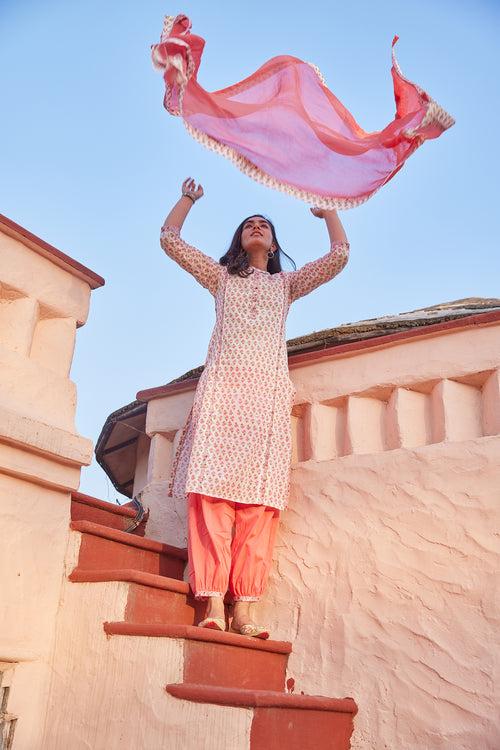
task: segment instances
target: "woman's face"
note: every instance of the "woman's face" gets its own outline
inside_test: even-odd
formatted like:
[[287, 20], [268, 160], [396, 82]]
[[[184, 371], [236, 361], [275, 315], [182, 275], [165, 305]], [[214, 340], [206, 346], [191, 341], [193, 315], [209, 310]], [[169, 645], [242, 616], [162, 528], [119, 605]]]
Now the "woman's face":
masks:
[[271, 227], [267, 220], [259, 216], [254, 216], [246, 220], [243, 226], [241, 238], [241, 244], [243, 249], [247, 252], [263, 251], [267, 252], [273, 245], [273, 239]]

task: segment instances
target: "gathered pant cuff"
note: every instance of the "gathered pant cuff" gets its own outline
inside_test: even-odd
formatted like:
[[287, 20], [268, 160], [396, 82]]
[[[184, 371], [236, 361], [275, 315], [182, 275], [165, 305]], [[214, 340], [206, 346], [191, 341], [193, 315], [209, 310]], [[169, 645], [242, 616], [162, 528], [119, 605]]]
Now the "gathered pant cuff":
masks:
[[246, 602], [256, 602], [260, 600], [260, 596], [232, 596], [233, 601], [235, 602], [239, 601]]
[[194, 595], [195, 599], [204, 599], [212, 597], [218, 597], [223, 598], [224, 594], [220, 592], [216, 591], [199, 591], [201, 592], [196, 592]]

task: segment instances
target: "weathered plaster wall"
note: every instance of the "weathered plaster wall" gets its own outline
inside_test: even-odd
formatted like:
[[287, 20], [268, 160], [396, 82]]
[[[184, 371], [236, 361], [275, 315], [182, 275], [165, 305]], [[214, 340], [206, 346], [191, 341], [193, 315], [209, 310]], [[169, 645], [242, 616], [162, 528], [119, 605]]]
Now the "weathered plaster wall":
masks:
[[150, 515], [146, 529], [147, 535], [158, 540], [169, 539], [172, 545], [186, 547], [186, 517], [185, 498], [167, 498], [168, 484], [174, 455], [178, 445], [182, 427], [193, 402], [194, 392], [190, 391], [151, 401], [148, 405], [146, 420], [146, 432], [151, 438], [151, 443], [146, 478], [137, 463], [135, 475], [141, 479], [134, 483], [134, 491], [142, 490], [142, 498], [144, 505], [150, 508]]
[[0, 405], [62, 429], [75, 432], [74, 417], [76, 401], [76, 389], [68, 376], [73, 354], [77, 321], [82, 324], [87, 319], [91, 287], [81, 279], [36, 253], [20, 241], [0, 231], [0, 369], [2, 380], [0, 392]]
[[[297, 391], [292, 419], [294, 450], [290, 507], [282, 516], [267, 600], [260, 608], [260, 616], [272, 625], [273, 636], [295, 642], [289, 670], [300, 692], [354, 697], [361, 708], [355, 721], [354, 750], [411, 749], [499, 750], [500, 730], [496, 715], [500, 689], [500, 594], [495, 573], [499, 569], [500, 417], [500, 325], [491, 325], [408, 340], [389, 346], [295, 367], [290, 372]], [[161, 462], [168, 463], [192, 399], [193, 393], [157, 399], [148, 404], [147, 433], [164, 437], [163, 451], [150, 452], [149, 476], [161, 476]], [[183, 498], [166, 498], [167, 479], [162, 478], [144, 488], [151, 501], [151, 523], [159, 537], [174, 544], [186, 544], [186, 524]]]
[[38, 748], [41, 718], [44, 712], [50, 674], [49, 662], [59, 601], [62, 576], [62, 564], [66, 550], [69, 515], [69, 504], [61, 493], [0, 473], [0, 496], [2, 500], [2, 543], [0, 547], [0, 563], [2, 590], [0, 612], [0, 661], [18, 662], [13, 677], [8, 709], [19, 718], [15, 734], [15, 748]]
[[291, 506], [282, 518], [265, 612], [277, 635], [295, 642], [288, 669], [299, 691], [354, 696], [359, 705], [353, 748], [359, 750], [388, 747], [400, 750], [451, 748], [455, 750], [496, 750], [500, 745], [500, 728], [496, 706], [500, 697], [500, 593], [497, 573], [500, 567], [499, 520], [500, 440], [499, 436], [457, 443], [439, 444], [413, 450], [399, 450], [364, 456], [350, 456], [326, 462], [309, 461], [294, 469]]
[[74, 422], [76, 390], [69, 377], [77, 324], [86, 321], [91, 287], [83, 278], [85, 269], [76, 277], [69, 261], [64, 268], [51, 260], [50, 251], [41, 256], [36, 249], [3, 232], [0, 226], [0, 488], [2, 535], [0, 550], [0, 574], [2, 585], [0, 613], [0, 661], [13, 664], [8, 711], [18, 717], [14, 740], [15, 750], [35, 750], [41, 746], [41, 733], [48, 695], [51, 657], [69, 534], [70, 490], [78, 488], [81, 466], [91, 462], [92, 443], [76, 433]]

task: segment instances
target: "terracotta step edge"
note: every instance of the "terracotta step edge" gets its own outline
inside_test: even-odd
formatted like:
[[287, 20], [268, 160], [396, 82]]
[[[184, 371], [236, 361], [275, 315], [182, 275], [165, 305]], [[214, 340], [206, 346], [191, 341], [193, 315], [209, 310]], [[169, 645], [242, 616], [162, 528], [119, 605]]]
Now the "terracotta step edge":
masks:
[[97, 582], [118, 581], [147, 586], [147, 587], [160, 589], [182, 594], [189, 595], [190, 591], [189, 584], [183, 581], [160, 575], [141, 571], [134, 569], [109, 569], [93, 570], [79, 569], [77, 566], [68, 577], [70, 581], [79, 583], [88, 582]]
[[355, 700], [349, 697], [340, 699], [321, 696], [297, 695], [275, 691], [255, 690], [221, 687], [187, 683], [168, 684], [165, 691], [178, 698], [195, 702], [211, 703], [234, 706], [249, 707], [281, 708], [323, 711], [352, 714], [354, 716], [358, 710]]
[[109, 635], [124, 635], [154, 637], [167, 637], [215, 643], [275, 653], [288, 654], [292, 652], [292, 644], [288, 642], [268, 640], [263, 640], [232, 633], [219, 631], [187, 625], [166, 625], [119, 622], [104, 622], [104, 630]]
[[156, 552], [183, 560], [187, 560], [187, 550], [171, 546], [146, 537], [139, 537], [123, 531], [90, 521], [84, 520], [79, 521], [71, 521], [70, 528], [81, 533], [89, 534], [150, 551]]
[[98, 499], [80, 492], [75, 491], [70, 494], [73, 501], [106, 511], [118, 515], [134, 518], [136, 517], [136, 511], [132, 508], [118, 505]]

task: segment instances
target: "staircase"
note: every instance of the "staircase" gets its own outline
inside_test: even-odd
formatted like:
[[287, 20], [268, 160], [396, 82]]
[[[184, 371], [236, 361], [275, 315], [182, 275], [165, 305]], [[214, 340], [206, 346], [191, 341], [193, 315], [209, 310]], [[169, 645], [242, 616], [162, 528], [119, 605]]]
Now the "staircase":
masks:
[[[292, 693], [293, 679], [287, 679], [287, 662], [293, 646], [287, 642], [255, 639], [231, 633], [198, 628], [196, 624], [203, 616], [203, 604], [195, 601], [183, 577], [188, 552], [144, 537], [144, 528], [139, 527], [132, 533], [124, 532], [136, 512], [129, 507], [112, 505], [75, 492], [72, 497], [72, 518], [73, 556], [68, 567], [69, 590], [62, 607], [70, 608], [75, 600], [73, 584], [84, 585], [88, 603], [82, 611], [90, 624], [80, 626], [88, 631], [94, 618], [101, 623], [106, 638], [89, 634], [89, 658], [106, 665], [105, 671], [116, 670], [120, 692], [119, 661], [103, 651], [112, 648], [115, 639], [126, 639], [127, 646], [120, 653], [129, 653], [133, 663], [132, 674], [141, 671], [136, 701], [146, 701], [147, 691], [164, 690], [165, 701], [173, 700], [180, 713], [187, 710], [191, 720], [200, 721], [196, 742], [174, 722], [170, 733], [167, 719], [163, 718], [165, 736], [170, 740], [162, 745], [148, 738], [147, 726], [142, 727], [141, 739], [122, 741], [119, 731], [114, 740], [106, 727], [107, 737], [97, 734], [92, 741], [87, 736], [81, 745], [95, 748], [135, 747], [153, 750], [160, 746], [179, 749], [206, 748], [261, 750], [323, 750], [348, 750], [357, 708], [352, 698], [338, 699]], [[168, 653], [168, 643], [177, 644], [179, 664], [174, 680], [157, 686], [158, 655]], [[79, 720], [69, 732], [77, 749], [76, 733], [82, 730], [82, 715], [93, 696], [86, 696], [78, 710]], [[225, 724], [218, 740], [208, 735], [212, 712]], [[143, 657], [133, 656], [138, 639], [147, 639], [141, 647], [141, 655], [147, 647], [152, 669]], [[62, 640], [67, 639], [74, 620], [69, 614], [60, 627]], [[120, 613], [120, 619], [106, 619], [107, 610]], [[65, 745], [48, 740], [46, 745], [50, 749]], [[69, 659], [76, 665], [79, 656], [70, 655]], [[123, 696], [133, 705], [134, 695]], [[99, 592], [93, 587], [112, 586]], [[159, 708], [155, 713], [155, 721], [160, 721]], [[84, 660], [90, 673], [90, 660]], [[216, 706], [225, 708], [218, 714]], [[203, 721], [207, 722], [204, 735]]]

